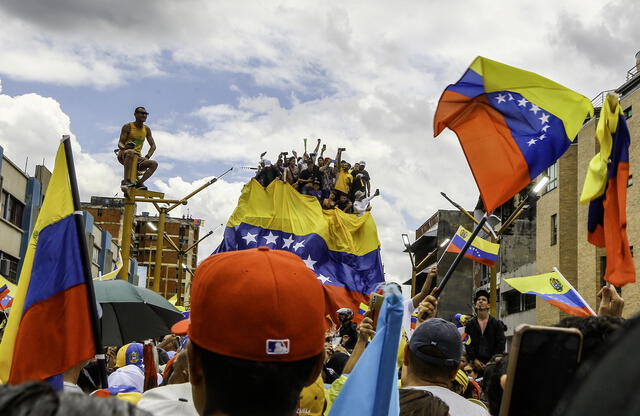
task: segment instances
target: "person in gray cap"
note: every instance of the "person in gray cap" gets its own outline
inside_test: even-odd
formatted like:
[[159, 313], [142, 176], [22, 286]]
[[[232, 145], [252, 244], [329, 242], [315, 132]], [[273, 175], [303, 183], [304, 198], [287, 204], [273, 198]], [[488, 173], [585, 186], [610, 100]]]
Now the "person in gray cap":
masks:
[[422, 323], [414, 332], [405, 350], [402, 372], [402, 387], [407, 388], [428, 391], [446, 403], [449, 407], [450, 416], [488, 416], [487, 411], [480, 406], [469, 401], [451, 390], [451, 381], [455, 378], [463, 350], [463, 345], [458, 331], [455, 325], [441, 318], [431, 318]]

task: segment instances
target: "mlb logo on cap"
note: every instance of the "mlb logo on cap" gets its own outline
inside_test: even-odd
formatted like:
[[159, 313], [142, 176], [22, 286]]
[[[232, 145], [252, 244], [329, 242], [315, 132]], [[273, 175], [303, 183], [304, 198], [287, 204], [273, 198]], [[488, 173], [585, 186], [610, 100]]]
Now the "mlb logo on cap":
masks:
[[266, 342], [267, 354], [272, 355], [284, 355], [289, 354], [290, 348], [290, 342], [288, 338], [283, 340], [267, 340]]

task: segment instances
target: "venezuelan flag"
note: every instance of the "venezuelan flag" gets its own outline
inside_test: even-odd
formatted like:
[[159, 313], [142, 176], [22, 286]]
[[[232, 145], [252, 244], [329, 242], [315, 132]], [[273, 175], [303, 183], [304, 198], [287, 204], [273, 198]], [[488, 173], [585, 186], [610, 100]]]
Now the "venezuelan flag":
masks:
[[299, 256], [309, 268], [313, 270], [324, 287], [327, 301], [327, 311], [333, 315], [341, 307], [349, 307], [355, 311], [361, 303], [368, 303], [368, 295], [384, 280], [376, 225], [370, 212], [360, 217], [336, 209], [323, 211], [316, 198], [300, 194], [292, 187], [279, 180], [273, 181], [266, 189], [253, 178], [243, 189], [237, 206], [227, 224], [222, 242], [214, 253], [266, 246], [275, 249], [289, 251]]
[[7, 285], [3, 285], [0, 289], [0, 310], [3, 311], [8, 308], [12, 306], [13, 302], [13, 298], [9, 295], [10, 291]]
[[359, 308], [358, 313], [359, 315], [364, 316], [369, 310], [369, 306], [366, 304], [361, 302]]
[[581, 296], [555, 267], [553, 272], [533, 276], [505, 279], [508, 284], [515, 289], [524, 294], [531, 294], [539, 296], [544, 300], [569, 314], [577, 316], [595, 316], [595, 313]]
[[593, 107], [589, 99], [542, 76], [481, 57], [477, 57], [458, 82], [447, 87], [441, 96], [434, 118], [434, 136], [438, 135], [447, 127], [455, 132], [460, 142], [477, 184], [487, 211], [492, 211], [525, 187], [535, 178], [556, 161], [567, 149], [576, 136], [588, 114], [593, 115]]
[[636, 281], [635, 268], [627, 234], [626, 205], [629, 170], [629, 157], [630, 135], [622, 109], [616, 96], [608, 95], [603, 104], [596, 130], [596, 136], [600, 144], [600, 151], [590, 162], [581, 197], [581, 203], [589, 202], [588, 221], [588, 241], [596, 246], [606, 248], [607, 261], [605, 275], [605, 280], [619, 287]]
[[0, 347], [0, 382], [15, 384], [33, 380], [47, 380], [55, 387], [61, 388], [63, 372], [80, 362], [93, 357], [97, 351], [91, 314], [96, 302], [89, 302], [90, 295], [87, 283], [91, 281], [85, 269], [84, 241], [80, 240], [79, 227], [74, 213], [80, 201], [74, 201], [70, 170], [67, 159], [66, 148], [70, 149], [70, 144], [62, 142], [57, 152], [54, 171], [28, 246], [15, 295], [14, 302]]
[[[464, 256], [472, 260], [490, 267], [494, 266], [497, 260], [500, 244], [490, 242], [476, 236]], [[471, 235], [471, 233], [460, 225], [458, 229], [447, 248], [447, 252], [459, 253], [460, 252]]]

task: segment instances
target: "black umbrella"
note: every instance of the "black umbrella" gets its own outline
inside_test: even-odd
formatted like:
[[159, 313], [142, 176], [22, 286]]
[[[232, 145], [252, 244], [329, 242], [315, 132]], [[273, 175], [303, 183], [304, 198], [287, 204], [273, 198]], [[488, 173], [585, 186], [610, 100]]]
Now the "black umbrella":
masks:
[[183, 319], [182, 313], [160, 295], [148, 289], [137, 287], [124, 280], [110, 280], [106, 281], [94, 280], [94, 289], [97, 301], [102, 308], [101, 329], [103, 346], [120, 346], [132, 342], [141, 342], [146, 339], [159, 337], [171, 333], [170, 329], [173, 324]]

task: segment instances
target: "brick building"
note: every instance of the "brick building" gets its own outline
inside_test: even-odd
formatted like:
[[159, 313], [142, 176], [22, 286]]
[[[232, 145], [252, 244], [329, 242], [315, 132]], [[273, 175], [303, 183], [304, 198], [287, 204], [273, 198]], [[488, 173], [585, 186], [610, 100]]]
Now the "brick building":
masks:
[[[538, 203], [537, 236], [537, 247], [536, 260], [538, 273], [549, 272], [552, 266], [557, 266], [563, 274], [593, 308], [597, 307], [596, 293], [602, 286], [606, 260], [604, 249], [596, 248], [587, 241], [587, 227], [588, 205], [580, 205], [578, 201], [584, 182], [589, 162], [599, 149], [595, 135], [599, 109], [605, 95], [610, 91], [605, 91], [593, 100], [596, 111], [596, 117], [586, 121], [575, 142], [565, 154], [547, 173], [550, 178], [547, 190]], [[626, 82], [615, 91], [620, 95], [621, 106], [626, 116], [631, 136], [630, 159], [630, 177], [627, 190], [627, 228], [630, 246], [637, 247], [640, 243], [640, 200], [637, 189], [633, 184], [633, 179], [639, 177], [640, 153], [640, 119], [633, 117], [633, 107], [640, 108], [640, 74], [635, 66], [628, 72]], [[630, 284], [620, 290], [625, 300], [624, 317], [631, 317], [640, 311], [640, 289], [637, 284]], [[538, 324], [553, 324], [566, 315], [556, 308], [538, 299], [536, 309]], [[640, 263], [635, 259], [636, 273], [640, 277]]]
[[[147, 269], [146, 287], [152, 287], [155, 268], [155, 261], [157, 238], [157, 231], [158, 216], [149, 216], [149, 212], [134, 216], [131, 257], [136, 259], [136, 264], [143, 270]], [[110, 233], [119, 244], [122, 236], [122, 220], [124, 212], [124, 200], [120, 198], [98, 197], [93, 196], [90, 203], [83, 203], [81, 207], [92, 215], [96, 224]], [[199, 239], [199, 229], [204, 224], [202, 220], [190, 218], [166, 217], [165, 231], [178, 248], [185, 250]], [[176, 251], [165, 241], [163, 251], [163, 258], [161, 272], [161, 292], [170, 298], [177, 293], [178, 271], [178, 256]], [[191, 279], [191, 272], [195, 270], [197, 263], [197, 247], [185, 254], [184, 264], [187, 268], [184, 272], [184, 277], [182, 291], [183, 295], [182, 301], [188, 304]], [[146, 277], [140, 275], [140, 280]]]
[[[153, 278], [155, 271], [155, 262], [157, 238], [157, 225], [159, 218], [155, 216], [149, 216], [147, 212], [135, 217], [135, 238], [132, 256], [136, 255], [139, 266], [147, 266], [149, 275], [147, 279], [148, 288], [153, 285]], [[203, 220], [189, 218], [166, 217], [165, 232], [178, 248], [185, 250], [199, 240], [199, 227], [203, 225]], [[170, 298], [177, 293], [178, 275], [178, 253], [169, 243], [165, 242], [162, 255], [161, 278], [161, 292]], [[197, 246], [185, 254], [183, 272], [182, 290], [183, 298], [183, 304], [188, 304], [192, 274], [197, 265]]]

